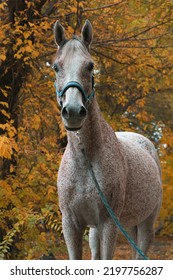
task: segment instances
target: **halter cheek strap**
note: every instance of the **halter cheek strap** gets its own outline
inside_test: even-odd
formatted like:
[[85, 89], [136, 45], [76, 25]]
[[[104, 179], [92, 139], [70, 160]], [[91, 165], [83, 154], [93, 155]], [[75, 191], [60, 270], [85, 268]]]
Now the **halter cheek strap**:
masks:
[[77, 88], [81, 93], [83, 97], [85, 102], [90, 102], [90, 100], [94, 97], [95, 93], [94, 86], [94, 78], [92, 75], [92, 91], [90, 95], [87, 95], [84, 90], [81, 84], [75, 81], [71, 81], [66, 84], [64, 88], [60, 91], [58, 89], [56, 84], [55, 82], [56, 93], [59, 98], [62, 98], [66, 91], [71, 87]]

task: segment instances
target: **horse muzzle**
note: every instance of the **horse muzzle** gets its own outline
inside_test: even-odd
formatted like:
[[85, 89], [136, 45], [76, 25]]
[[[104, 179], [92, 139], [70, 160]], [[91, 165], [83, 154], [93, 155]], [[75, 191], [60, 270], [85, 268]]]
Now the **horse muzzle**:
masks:
[[64, 124], [66, 129], [69, 130], [74, 131], [79, 130], [82, 126], [86, 117], [87, 113], [87, 112], [86, 108], [82, 105], [73, 106], [70, 104], [65, 104], [67, 105], [63, 107], [61, 113]]

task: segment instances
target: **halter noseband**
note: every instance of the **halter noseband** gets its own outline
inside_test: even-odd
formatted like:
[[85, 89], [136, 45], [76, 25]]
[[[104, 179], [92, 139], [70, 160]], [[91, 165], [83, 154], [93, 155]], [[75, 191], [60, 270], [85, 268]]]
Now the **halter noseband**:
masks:
[[90, 95], [87, 95], [83, 88], [81, 84], [75, 81], [71, 81], [67, 83], [61, 91], [58, 90], [56, 83], [55, 84], [56, 93], [59, 98], [62, 98], [66, 91], [71, 87], [77, 88], [81, 93], [83, 97], [85, 102], [90, 102], [90, 100], [94, 97], [95, 93], [94, 84], [94, 76], [92, 76], [92, 91]]

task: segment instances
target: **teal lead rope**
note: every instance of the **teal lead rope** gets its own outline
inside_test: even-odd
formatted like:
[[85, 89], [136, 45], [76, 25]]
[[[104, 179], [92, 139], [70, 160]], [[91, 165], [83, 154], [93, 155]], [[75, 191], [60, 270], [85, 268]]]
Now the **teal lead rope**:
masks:
[[97, 180], [93, 171], [92, 165], [91, 164], [87, 158], [87, 157], [84, 150], [82, 150], [83, 153], [89, 165], [89, 169], [93, 178], [97, 189], [101, 199], [107, 210], [116, 225], [126, 238], [136, 251], [142, 256], [144, 260], [148, 260], [148, 258], [143, 252], [136, 244], [133, 239], [132, 239], [124, 228], [121, 224], [116, 216], [113, 211], [108, 202], [106, 198], [101, 190]]

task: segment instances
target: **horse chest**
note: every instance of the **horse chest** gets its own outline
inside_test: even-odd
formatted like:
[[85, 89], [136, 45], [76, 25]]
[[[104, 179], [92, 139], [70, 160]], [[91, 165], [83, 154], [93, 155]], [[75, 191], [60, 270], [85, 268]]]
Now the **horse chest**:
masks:
[[[103, 204], [100, 198], [94, 182], [93, 178], [89, 169], [88, 162], [81, 156], [77, 159], [71, 158], [73, 157], [68, 157], [68, 153], [64, 155], [59, 172], [58, 185], [58, 189], [60, 205], [61, 211], [68, 211], [77, 216], [81, 221], [87, 225], [93, 226], [97, 225], [101, 215], [101, 217], [107, 216], [107, 213]], [[118, 176], [115, 176], [116, 172], [116, 166], [110, 166], [109, 167], [110, 163], [103, 167], [100, 160], [93, 164], [93, 169], [94, 171], [100, 186], [101, 187], [111, 206], [114, 208], [117, 199], [121, 193], [120, 188], [119, 180]], [[121, 199], [118, 201], [121, 202]]]
[[82, 176], [77, 176], [77, 172], [73, 172], [66, 182], [60, 181], [58, 189], [60, 208], [63, 213], [67, 213], [71, 216], [75, 216], [79, 223], [87, 226], [94, 227], [98, 225], [99, 221], [100, 213], [104, 211], [104, 207], [101, 201], [96, 189], [93, 181], [90, 175], [84, 172]]
[[59, 173], [58, 186], [58, 190], [60, 201], [60, 202], [63, 201], [63, 206], [65, 206], [69, 205], [74, 208], [82, 209], [83, 208], [93, 208], [93, 200], [94, 202], [96, 207], [99, 197], [96, 189], [95, 184], [91, 175], [88, 168], [87, 168], [83, 165], [78, 166], [80, 165], [75, 166], [75, 164], [69, 167], [65, 166], [65, 173], [63, 168]]
[[[63, 157], [58, 174], [58, 184], [59, 188], [62, 188], [67, 191], [65, 192], [70, 194], [70, 196], [75, 196], [71, 193], [80, 194], [81, 196], [85, 196], [85, 194], [90, 194], [91, 192], [97, 193], [96, 187], [94, 181], [93, 176], [91, 173], [91, 168], [88, 161], [82, 152], [77, 155], [73, 154], [70, 150], [67, 149]], [[110, 156], [105, 156], [104, 161], [103, 160], [103, 155], [97, 155], [96, 159], [91, 161], [93, 171], [97, 180], [105, 194], [114, 191], [115, 193], [119, 191], [119, 182], [123, 181], [124, 175], [123, 168], [120, 167], [120, 163], [116, 164], [111, 161]], [[119, 171], [122, 170], [122, 172]]]

